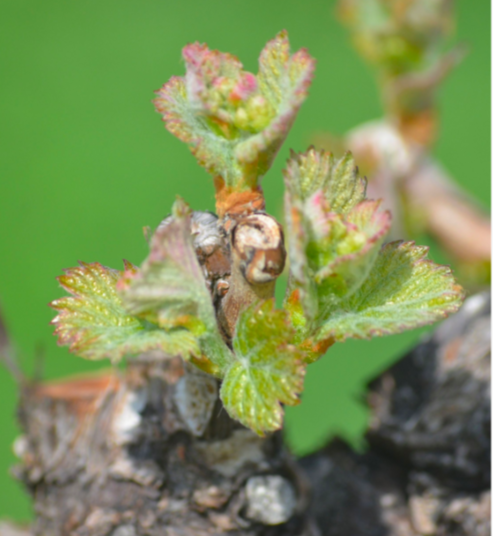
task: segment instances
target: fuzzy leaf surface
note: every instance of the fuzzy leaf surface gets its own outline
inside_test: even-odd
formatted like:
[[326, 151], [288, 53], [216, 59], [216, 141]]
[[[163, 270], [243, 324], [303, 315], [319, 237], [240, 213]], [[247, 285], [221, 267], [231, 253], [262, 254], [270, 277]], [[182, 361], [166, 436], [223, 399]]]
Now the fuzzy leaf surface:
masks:
[[221, 390], [221, 398], [229, 414], [236, 419], [259, 434], [279, 429], [282, 425], [283, 410], [281, 404], [294, 405], [299, 403], [298, 394], [302, 391], [304, 374], [303, 353], [290, 343], [294, 338], [294, 329], [290, 324], [286, 313], [281, 310], [274, 310], [274, 300], [270, 300], [247, 309], [241, 316], [237, 326], [233, 347], [236, 359], [234, 363], [227, 369]]
[[[338, 301], [353, 294], [367, 277], [377, 256], [385, 235], [390, 227], [390, 213], [378, 211], [379, 203], [365, 199], [366, 182], [358, 177], [356, 166], [350, 153], [338, 160], [328, 153], [310, 149], [305, 153], [297, 155], [293, 154], [285, 172], [286, 193], [285, 206], [291, 270], [286, 305], [295, 323], [300, 324], [300, 313], [295, 311], [295, 305], [301, 304], [305, 317], [312, 323]], [[289, 299], [296, 290], [298, 300]]]
[[[379, 211], [380, 202], [376, 201], [364, 200], [357, 205], [341, 220], [345, 226], [340, 225], [337, 217], [332, 216], [332, 225], [335, 229], [328, 236], [334, 236], [331, 252], [331, 245], [323, 246], [322, 263], [319, 258], [314, 261], [309, 252], [309, 264], [312, 264], [317, 271], [316, 280], [320, 286], [320, 292], [327, 304], [333, 301], [334, 297], [339, 298], [351, 295], [363, 282], [368, 275], [376, 259], [385, 236], [389, 230], [391, 222], [390, 213]], [[320, 237], [321, 241], [326, 241], [327, 237]]]
[[[49, 305], [59, 312], [53, 322], [59, 345], [69, 345], [70, 351], [85, 358], [96, 360], [106, 358], [117, 361], [126, 355], [135, 355], [153, 349], [160, 349], [171, 355], [182, 355], [186, 358], [190, 353], [198, 351], [194, 336], [184, 329], [162, 330], [148, 322], [128, 314], [116, 289], [117, 282], [122, 276], [124, 272], [105, 267], [98, 263], [81, 263], [79, 267], [69, 269], [58, 279], [62, 287], [72, 295], [55, 300]], [[125, 263], [126, 273], [135, 272], [135, 267], [129, 263]]]
[[318, 332], [318, 340], [331, 337], [340, 342], [348, 338], [367, 338], [396, 333], [433, 323], [456, 311], [461, 305], [463, 298], [463, 289], [456, 283], [449, 267], [435, 264], [426, 258], [428, 248], [417, 246], [412, 242], [392, 242], [383, 247], [368, 277], [360, 288], [351, 296], [340, 302], [332, 309], [326, 313], [326, 318]]
[[162, 116], [170, 132], [189, 145], [198, 162], [217, 178], [221, 178], [221, 186], [238, 190], [255, 189], [261, 176], [266, 172], [288, 132], [301, 104], [306, 96], [314, 68], [314, 61], [304, 49], [290, 56], [287, 32], [282, 32], [267, 44], [260, 57], [258, 77], [245, 71], [236, 56], [209, 49], [205, 44], [193, 43], [184, 48], [183, 55], [186, 66], [186, 77], [174, 77], [158, 91], [154, 102], [157, 110]]
[[318, 151], [312, 147], [304, 153], [297, 154], [292, 152], [285, 171], [284, 176], [286, 187], [292, 197], [304, 202], [321, 189], [332, 212], [346, 214], [366, 198], [366, 180], [359, 177], [357, 168], [351, 153], [347, 152], [342, 158], [336, 159], [331, 153], [324, 151]]
[[188, 330], [196, 337], [205, 356], [223, 368], [231, 353], [220, 337], [217, 326], [211, 298], [193, 246], [193, 237], [191, 231], [191, 211], [185, 203], [179, 199], [174, 203], [172, 216], [166, 225], [159, 228], [153, 235], [150, 245], [151, 251], [138, 272], [132, 273], [122, 279], [119, 286], [124, 306], [130, 314], [155, 322], [162, 328], [168, 330], [181, 327]]
[[129, 274], [119, 286], [125, 307], [130, 314], [151, 318], [162, 327], [173, 327], [180, 326], [200, 330], [201, 321], [197, 320], [201, 312], [206, 320], [209, 313], [213, 314], [211, 301], [200, 266], [193, 247], [191, 232], [191, 214], [183, 202], [178, 201], [173, 208], [173, 216], [166, 225], [158, 229], [152, 237], [150, 245], [150, 254], [143, 263], [140, 270]]

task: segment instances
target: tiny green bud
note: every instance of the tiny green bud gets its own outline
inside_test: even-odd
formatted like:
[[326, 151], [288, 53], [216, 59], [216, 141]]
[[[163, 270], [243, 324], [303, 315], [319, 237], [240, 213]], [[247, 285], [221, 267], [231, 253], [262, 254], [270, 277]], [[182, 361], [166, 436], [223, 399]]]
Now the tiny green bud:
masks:
[[245, 109], [243, 108], [238, 108], [235, 113], [234, 118], [234, 125], [238, 128], [243, 130], [247, 130], [249, 126], [249, 118], [247, 113]]

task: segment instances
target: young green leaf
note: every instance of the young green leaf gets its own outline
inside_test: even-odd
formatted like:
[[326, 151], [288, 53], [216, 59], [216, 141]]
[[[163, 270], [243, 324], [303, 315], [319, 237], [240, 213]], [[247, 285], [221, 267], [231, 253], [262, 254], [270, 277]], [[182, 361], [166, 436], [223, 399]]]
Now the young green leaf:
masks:
[[389, 74], [398, 74], [421, 70], [439, 57], [454, 26], [453, 13], [450, 2], [444, 1], [415, 0], [411, 2], [389, 2], [385, 0], [340, 0], [340, 13], [342, 19], [352, 31], [355, 44], [362, 55], [372, 63]]
[[387, 112], [392, 116], [392, 125], [398, 127], [402, 134], [422, 144], [428, 145], [433, 138], [435, 115], [435, 94], [439, 85], [453, 68], [461, 62], [466, 53], [466, 47], [459, 45], [450, 49], [450, 36], [455, 26], [451, 0], [415, 0], [411, 1], [365, 0], [339, 0], [341, 18], [351, 31], [354, 44], [362, 56], [378, 69], [383, 87], [384, 104]]
[[318, 330], [316, 338], [322, 340], [331, 337], [338, 341], [343, 341], [348, 338], [368, 338], [395, 333], [433, 323], [456, 311], [463, 301], [463, 289], [458, 285], [448, 267], [435, 264], [426, 258], [428, 248], [417, 246], [412, 242], [392, 242], [383, 247], [367, 279], [356, 292], [327, 312]]
[[267, 44], [260, 57], [260, 69], [257, 77], [243, 70], [242, 65], [236, 57], [214, 50], [209, 50], [206, 45], [195, 43], [184, 48], [183, 55], [186, 66], [185, 78], [174, 77], [157, 92], [158, 97], [154, 100], [157, 111], [161, 113], [169, 131], [183, 141], [189, 144], [198, 161], [218, 180], [218, 187], [232, 188], [236, 191], [256, 189], [260, 177], [267, 171], [286, 136], [302, 102], [306, 96], [314, 68], [314, 61], [304, 49], [290, 56], [287, 32], [282, 32]]
[[303, 203], [286, 192], [285, 197], [285, 222], [288, 242], [289, 276], [284, 305], [290, 314], [292, 323], [300, 330], [305, 331], [307, 321], [311, 321], [318, 314], [318, 295], [312, 272], [309, 267], [306, 252], [306, 248], [310, 231], [308, 221], [304, 213]]
[[[285, 173], [286, 191], [286, 218], [291, 270], [286, 305], [296, 326], [300, 325], [299, 314], [295, 313], [294, 306], [301, 302], [305, 317], [311, 322], [322, 315], [336, 302], [354, 293], [368, 276], [385, 236], [390, 226], [390, 213], [378, 211], [379, 202], [365, 200], [366, 182], [359, 178], [352, 156], [348, 152], [341, 160], [335, 160], [331, 154], [310, 149], [307, 153], [292, 156]], [[296, 289], [300, 300], [288, 299]]]
[[[62, 287], [72, 295], [54, 301], [49, 305], [57, 310], [58, 314], [52, 322], [56, 327], [54, 331], [60, 345], [69, 345], [70, 351], [85, 358], [94, 360], [106, 358], [117, 361], [126, 355], [135, 355], [153, 349], [160, 349], [170, 355], [181, 355], [187, 357], [198, 350], [195, 338], [185, 329], [160, 330], [157, 326], [128, 314], [115, 287], [124, 272], [105, 267], [98, 263], [80, 263], [79, 267], [68, 269], [65, 274], [58, 279]], [[125, 262], [126, 273], [135, 273], [136, 269], [132, 264]]]
[[213, 314], [210, 296], [193, 247], [191, 232], [191, 214], [188, 207], [179, 199], [173, 207], [173, 216], [166, 225], [158, 229], [151, 239], [149, 256], [143, 263], [140, 270], [129, 274], [120, 284], [119, 289], [125, 306], [129, 314], [150, 318], [162, 327], [169, 328], [181, 326], [199, 333], [205, 329], [204, 319]]
[[298, 394], [302, 391], [305, 368], [303, 361], [303, 352], [291, 344], [294, 339], [294, 329], [290, 324], [286, 313], [281, 310], [274, 310], [274, 300], [268, 300], [259, 305], [250, 307], [241, 316], [237, 326], [233, 347], [236, 359], [227, 369], [221, 390], [221, 398], [229, 414], [259, 434], [278, 429], [282, 426], [283, 410], [281, 404], [295, 405], [299, 403]]
[[332, 212], [346, 214], [366, 198], [366, 180], [359, 177], [358, 170], [351, 153], [347, 152], [341, 159], [336, 159], [331, 153], [324, 151], [319, 151], [312, 147], [304, 153], [297, 154], [292, 151], [284, 173], [285, 184], [291, 198], [304, 202], [321, 189]]
[[120, 282], [119, 287], [124, 306], [128, 313], [156, 323], [161, 327], [167, 330], [180, 327], [185, 328], [198, 338], [201, 349], [206, 357], [221, 368], [226, 365], [231, 353], [220, 337], [210, 294], [193, 246], [193, 237], [191, 231], [191, 211], [183, 201], [178, 198], [173, 207], [173, 213], [167, 224], [157, 229], [151, 240], [151, 251], [138, 272], [131, 273]]
[[259, 63], [258, 85], [260, 93], [274, 112], [272, 120], [257, 134], [239, 143], [235, 151], [236, 158], [241, 162], [250, 165], [257, 161], [258, 168], [257, 172], [260, 177], [264, 175], [270, 167], [274, 158], [288, 133], [299, 109], [306, 97], [312, 78], [315, 65], [314, 59], [310, 57], [306, 49], [301, 49], [291, 56], [287, 31], [282, 31], [273, 40], [269, 41], [261, 53]]
[[[333, 216], [332, 225], [333, 230], [329, 236], [336, 234], [332, 244], [336, 255], [321, 255], [326, 263], [316, 264], [317, 271], [316, 280], [320, 286], [321, 295], [330, 292], [338, 298], [351, 295], [362, 283], [368, 275], [381, 247], [384, 238], [390, 228], [391, 219], [389, 212], [378, 212], [380, 201], [365, 200], [361, 202], [348, 213], [343, 227], [338, 219]], [[339, 232], [337, 233], [336, 221], [339, 225]], [[330, 296], [327, 301], [332, 301]], [[325, 247], [326, 252], [329, 247]]]

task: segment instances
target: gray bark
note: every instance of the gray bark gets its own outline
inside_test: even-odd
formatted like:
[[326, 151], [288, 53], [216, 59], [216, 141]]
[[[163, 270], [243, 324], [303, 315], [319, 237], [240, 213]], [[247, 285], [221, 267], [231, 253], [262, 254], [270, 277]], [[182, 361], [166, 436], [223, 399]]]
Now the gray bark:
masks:
[[444, 322], [436, 331], [394, 365], [369, 384], [368, 399], [371, 410], [371, 418], [366, 437], [369, 447], [365, 454], [355, 454], [343, 441], [335, 440], [321, 451], [300, 461], [312, 485], [311, 511], [324, 536], [402, 536], [426, 535], [447, 536], [487, 536], [490, 532], [490, 295], [484, 293], [470, 297], [459, 312]]
[[[429, 337], [368, 385], [368, 397], [372, 415], [367, 435], [368, 449], [363, 455], [354, 452], [338, 438], [318, 452], [295, 462], [283, 445], [281, 433], [260, 438], [229, 418], [217, 398], [217, 381], [183, 365], [180, 359], [167, 360], [156, 353], [120, 372], [56, 383], [27, 385], [22, 389], [19, 417], [25, 433], [14, 446], [21, 461], [16, 473], [33, 497], [36, 518], [30, 533], [37, 536], [161, 536], [229, 534], [236, 535], [388, 536], [434, 535], [439, 536], [486, 536], [490, 530], [490, 408], [489, 295], [483, 294], [469, 298], [459, 313], [447, 320]], [[0, 525], [0, 536], [23, 536], [29, 533], [5, 524]]]
[[299, 471], [283, 446], [279, 433], [262, 439], [229, 418], [217, 399], [217, 380], [184, 366], [181, 358], [159, 362], [159, 356], [153, 354], [147, 363], [133, 364], [122, 376], [115, 373], [62, 383], [29, 387], [23, 393], [19, 417], [26, 434], [17, 442], [17, 450], [23, 462], [17, 473], [33, 496], [36, 515], [32, 533], [41, 536], [73, 535], [77, 536], [208, 535], [230, 530], [232, 534], [303, 534], [306, 523], [303, 505], [303, 485]]

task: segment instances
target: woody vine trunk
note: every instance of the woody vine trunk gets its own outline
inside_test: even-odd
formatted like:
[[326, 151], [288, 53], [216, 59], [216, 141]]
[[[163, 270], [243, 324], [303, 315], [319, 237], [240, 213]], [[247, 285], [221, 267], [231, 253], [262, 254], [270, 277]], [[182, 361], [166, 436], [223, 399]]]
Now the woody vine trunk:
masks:
[[[310, 534], [306, 513], [306, 483], [277, 433], [263, 439], [229, 417], [218, 397], [219, 381], [176, 358], [154, 352], [141, 355], [122, 372], [115, 371], [58, 383], [24, 386], [19, 416], [26, 434], [16, 443], [16, 450], [25, 463], [20, 475], [34, 496], [36, 517], [32, 532], [39, 536], [75, 535], [79, 536], [179, 534], [208, 535], [230, 530], [237, 534]], [[214, 301], [221, 331], [228, 342], [240, 311], [256, 300], [273, 297], [275, 279], [284, 267], [285, 251], [282, 229], [273, 218], [265, 214], [245, 215], [238, 219], [229, 218], [224, 226], [212, 213], [192, 213], [192, 229], [196, 253]], [[164, 228], [171, 223], [166, 220], [160, 225]]]
[[120, 373], [112, 372], [57, 382], [23, 385], [19, 415], [25, 433], [14, 444], [22, 463], [14, 470], [34, 498], [35, 523], [24, 529], [0, 522], [0, 536], [78, 536], [209, 535], [225, 533], [235, 535], [392, 536], [486, 536], [490, 533], [489, 430], [490, 310], [489, 295], [483, 294], [470, 297], [459, 314], [446, 322], [394, 366], [370, 383], [368, 398], [372, 415], [367, 436], [370, 448], [363, 454], [355, 453], [340, 439], [304, 459], [294, 460], [284, 446], [280, 432], [263, 439], [228, 417], [217, 397], [217, 381], [174, 359], [157, 366], [155, 354]]

